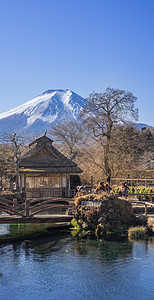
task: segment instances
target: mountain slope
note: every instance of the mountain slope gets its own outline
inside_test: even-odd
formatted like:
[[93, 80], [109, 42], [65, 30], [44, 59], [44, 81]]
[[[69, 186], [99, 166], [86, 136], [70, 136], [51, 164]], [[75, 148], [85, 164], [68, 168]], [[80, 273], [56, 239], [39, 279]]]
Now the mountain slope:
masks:
[[[77, 118], [80, 110], [84, 104], [84, 99], [77, 94], [69, 90], [64, 90], [59, 89], [55, 90], [49, 90], [27, 102], [19, 106], [4, 113], [0, 113], [0, 132], [3, 131], [15, 130], [16, 131], [23, 131], [27, 134], [31, 133], [31, 135], [36, 135], [40, 134], [44, 131], [49, 129], [52, 123], [55, 123], [60, 120], [67, 119], [73, 119]], [[139, 130], [143, 127], [150, 127], [149, 125], [140, 123], [136, 123], [138, 124], [134, 124]]]
[[153, 127], [147, 124], [141, 123], [136, 123], [135, 126], [140, 130], [143, 128], [148, 128]]
[[25, 130], [28, 132], [32, 131], [35, 133], [39, 133], [49, 128], [52, 122], [56, 122], [63, 119], [70, 118], [74, 119], [77, 117], [80, 110], [83, 106], [84, 102], [83, 98], [77, 94], [69, 90], [48, 90], [42, 94], [20, 106], [19, 106], [4, 113], [0, 114], [0, 131], [7, 131], [11, 129], [14, 130]]

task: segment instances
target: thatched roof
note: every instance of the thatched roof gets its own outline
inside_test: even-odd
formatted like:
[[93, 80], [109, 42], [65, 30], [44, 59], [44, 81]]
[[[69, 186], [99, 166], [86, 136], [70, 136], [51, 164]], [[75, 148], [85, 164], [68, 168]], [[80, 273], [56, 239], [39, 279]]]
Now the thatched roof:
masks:
[[44, 134], [40, 137], [36, 139], [29, 145], [30, 149], [22, 158], [20, 164], [20, 172], [29, 172], [27, 173], [33, 172], [54, 173], [80, 173], [83, 171], [77, 166], [78, 165], [66, 157], [55, 148], [52, 144], [53, 141]]

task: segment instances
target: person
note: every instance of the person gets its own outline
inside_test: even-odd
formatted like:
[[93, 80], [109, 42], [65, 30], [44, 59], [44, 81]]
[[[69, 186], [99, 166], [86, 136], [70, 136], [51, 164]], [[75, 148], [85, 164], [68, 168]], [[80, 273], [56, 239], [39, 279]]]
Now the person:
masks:
[[2, 191], [3, 187], [2, 181], [0, 181], [0, 191]]
[[122, 183], [121, 191], [122, 193], [122, 197], [126, 197], [124, 198], [128, 197], [128, 193], [129, 187], [125, 181], [124, 183]]
[[76, 196], [78, 196], [81, 191], [83, 194], [87, 194], [88, 192], [87, 186], [86, 186], [80, 185], [82, 186], [77, 186], [77, 191]]
[[127, 177], [127, 185], [130, 185], [130, 179], [129, 181], [130, 177], [130, 174], [128, 174]]
[[96, 188], [95, 191], [95, 193], [99, 193], [105, 191], [105, 189], [104, 182], [99, 182], [99, 183]]
[[86, 193], [87, 195], [89, 191], [88, 189], [88, 186], [86, 184], [83, 189]]
[[108, 184], [110, 183], [106, 183], [106, 188], [105, 188], [107, 193], [110, 193], [111, 189], [110, 185]]
[[77, 188], [77, 192], [81, 192], [80, 191], [82, 188], [82, 186], [77, 186], [76, 190]]

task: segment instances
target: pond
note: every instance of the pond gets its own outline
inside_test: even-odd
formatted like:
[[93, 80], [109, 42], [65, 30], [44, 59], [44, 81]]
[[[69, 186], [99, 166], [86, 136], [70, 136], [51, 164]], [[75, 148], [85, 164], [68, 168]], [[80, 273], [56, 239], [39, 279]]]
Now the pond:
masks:
[[82, 239], [78, 240], [69, 235], [59, 235], [50, 237], [38, 239], [34, 241], [25, 241], [21, 243], [8, 244], [0, 246], [0, 271], [3, 275], [0, 278], [0, 299], [5, 300], [49, 300], [54, 299], [58, 300], [63, 299], [67, 300], [92, 299], [126, 299], [132, 300], [145, 299], [153, 299], [154, 291], [154, 240], [136, 242], [115, 242], [90, 240]]

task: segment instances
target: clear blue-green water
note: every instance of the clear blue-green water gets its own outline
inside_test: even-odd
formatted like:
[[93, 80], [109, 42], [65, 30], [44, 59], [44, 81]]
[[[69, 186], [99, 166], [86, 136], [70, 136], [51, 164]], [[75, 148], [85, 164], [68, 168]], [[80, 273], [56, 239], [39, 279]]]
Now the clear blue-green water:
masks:
[[35, 241], [25, 241], [21, 243], [9, 244], [0, 246], [0, 272], [4, 275], [0, 277], [0, 300], [49, 300], [53, 299], [57, 300], [62, 299], [66, 300], [81, 299], [110, 299], [130, 299], [128, 300], [154, 299], [154, 240], [138, 242], [116, 242], [89, 240], [77, 240], [69, 235], [61, 236], [40, 239]]

